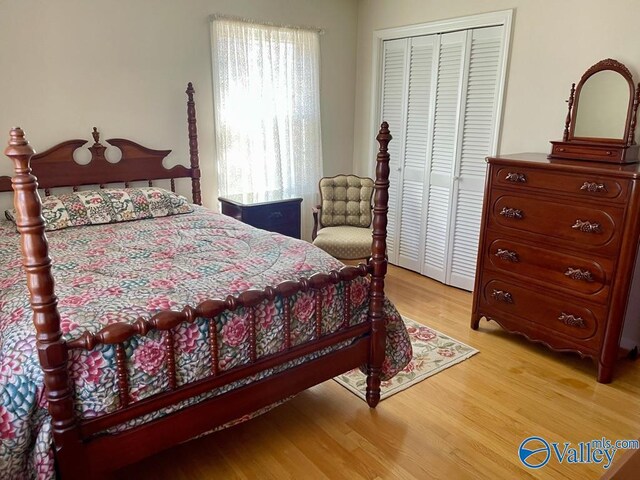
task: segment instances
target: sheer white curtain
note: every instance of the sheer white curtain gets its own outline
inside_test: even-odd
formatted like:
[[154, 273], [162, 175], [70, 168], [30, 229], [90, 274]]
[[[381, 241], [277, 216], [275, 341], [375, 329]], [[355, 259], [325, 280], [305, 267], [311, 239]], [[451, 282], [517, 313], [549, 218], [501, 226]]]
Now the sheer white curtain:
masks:
[[219, 194], [223, 196], [249, 193], [274, 198], [281, 194], [283, 198], [302, 197], [302, 237], [309, 239], [312, 225], [311, 207], [316, 203], [317, 185], [322, 173], [321, 131], [319, 95], [319, 33], [315, 31], [270, 26], [214, 17], [212, 21], [212, 38], [215, 121]]

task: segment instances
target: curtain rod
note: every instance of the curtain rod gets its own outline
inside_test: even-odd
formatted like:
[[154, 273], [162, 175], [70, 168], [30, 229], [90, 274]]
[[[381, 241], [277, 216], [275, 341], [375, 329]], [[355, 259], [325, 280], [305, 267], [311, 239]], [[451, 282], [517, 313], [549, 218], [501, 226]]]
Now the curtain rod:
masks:
[[314, 31], [321, 35], [325, 33], [324, 29], [318, 28], [319, 27], [296, 25], [280, 24], [252, 19], [244, 17], [227, 15], [221, 14], [213, 14], [209, 16], [209, 20], [212, 22], [215, 20], [224, 20], [235, 21], [279, 28], [285, 28], [290, 29]]

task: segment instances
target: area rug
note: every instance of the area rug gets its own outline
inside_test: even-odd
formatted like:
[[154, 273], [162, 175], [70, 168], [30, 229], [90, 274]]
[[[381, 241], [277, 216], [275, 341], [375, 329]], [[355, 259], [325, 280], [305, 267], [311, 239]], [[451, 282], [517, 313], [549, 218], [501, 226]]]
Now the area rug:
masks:
[[[413, 356], [411, 361], [401, 372], [391, 379], [381, 383], [381, 401], [416, 384], [437, 373], [463, 361], [478, 353], [476, 349], [410, 319], [403, 317], [408, 332], [410, 336], [413, 349]], [[355, 369], [334, 378], [334, 380], [364, 400], [366, 388], [366, 377], [359, 369]]]

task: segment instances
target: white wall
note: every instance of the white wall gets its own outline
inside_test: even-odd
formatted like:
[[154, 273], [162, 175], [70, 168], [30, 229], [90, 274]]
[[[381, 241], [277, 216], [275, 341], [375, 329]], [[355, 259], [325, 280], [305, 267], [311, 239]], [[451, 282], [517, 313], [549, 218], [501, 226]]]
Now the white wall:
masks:
[[[97, 126], [105, 138], [126, 137], [152, 148], [173, 148], [168, 164], [188, 163], [185, 89], [188, 81], [195, 83], [204, 203], [216, 209], [212, 87], [208, 16], [214, 12], [283, 24], [318, 26], [327, 32], [321, 37], [321, 106], [325, 173], [332, 175], [351, 168], [353, 149], [353, 116], [354, 106], [357, 0], [93, 0], [0, 0], [0, 136], [3, 146], [12, 126], [22, 126], [35, 149], [41, 151], [60, 141], [73, 138], [91, 139], [91, 127]], [[0, 175], [12, 173], [9, 159], [0, 156]], [[9, 201], [6, 195], [0, 199], [0, 207], [6, 207]]]
[[354, 162], [355, 171], [361, 174], [370, 173], [372, 137], [372, 56], [373, 34], [375, 30], [481, 13], [514, 8], [513, 28], [499, 153], [514, 153], [528, 151], [550, 152], [549, 140], [561, 140], [566, 114], [566, 102], [572, 82], [577, 82], [584, 71], [599, 60], [610, 57], [625, 63], [639, 82], [640, 60], [638, 46], [640, 42], [640, 1], [634, 0], [503, 0], [404, 0], [400, 1], [376, 0], [361, 0], [358, 5], [358, 27]]

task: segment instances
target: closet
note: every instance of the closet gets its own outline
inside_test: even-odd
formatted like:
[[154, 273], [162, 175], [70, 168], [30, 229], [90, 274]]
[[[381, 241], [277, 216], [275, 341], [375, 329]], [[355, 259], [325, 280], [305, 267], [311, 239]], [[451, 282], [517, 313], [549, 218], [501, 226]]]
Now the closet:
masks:
[[383, 40], [382, 44], [378, 119], [389, 122], [393, 137], [389, 147], [392, 162], [389, 195], [388, 256], [391, 263], [416, 271], [447, 284], [469, 290], [473, 289], [481, 218], [486, 166], [485, 157], [496, 154], [508, 40], [504, 24]]

